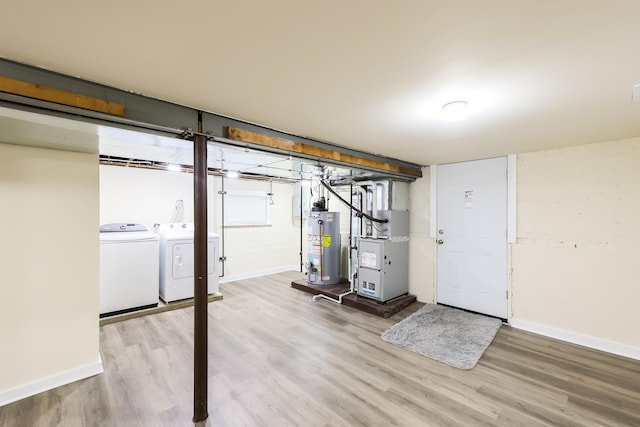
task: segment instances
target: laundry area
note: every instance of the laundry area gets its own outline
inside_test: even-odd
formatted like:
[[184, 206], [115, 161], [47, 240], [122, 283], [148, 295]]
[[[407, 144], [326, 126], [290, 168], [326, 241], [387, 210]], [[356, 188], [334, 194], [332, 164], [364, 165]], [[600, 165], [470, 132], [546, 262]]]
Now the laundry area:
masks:
[[[313, 300], [345, 304], [386, 318], [416, 301], [408, 290], [409, 230], [409, 179], [360, 168], [348, 167], [282, 154], [208, 142], [207, 214], [208, 230], [207, 261], [209, 302], [224, 299], [218, 284], [286, 271], [304, 272], [304, 279], [292, 281], [292, 292], [304, 291], [313, 295]], [[194, 226], [193, 151], [190, 141], [123, 129], [103, 128], [99, 139], [100, 181], [100, 316], [104, 323], [192, 305], [194, 293]]]

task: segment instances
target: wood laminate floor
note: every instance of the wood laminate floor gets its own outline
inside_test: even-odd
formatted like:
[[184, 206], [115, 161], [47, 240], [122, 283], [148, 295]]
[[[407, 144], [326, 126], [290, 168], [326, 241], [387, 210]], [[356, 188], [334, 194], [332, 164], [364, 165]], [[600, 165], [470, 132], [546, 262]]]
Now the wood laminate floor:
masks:
[[[224, 300], [209, 304], [209, 426], [485, 426], [640, 426], [640, 362], [568, 344], [503, 326], [477, 366], [471, 371], [459, 370], [383, 342], [379, 334], [421, 306], [418, 302], [388, 320], [326, 301], [310, 302], [310, 295], [289, 286], [300, 274], [292, 272], [220, 285]], [[192, 307], [102, 326], [100, 336], [105, 373], [0, 408], [0, 426], [192, 426]]]

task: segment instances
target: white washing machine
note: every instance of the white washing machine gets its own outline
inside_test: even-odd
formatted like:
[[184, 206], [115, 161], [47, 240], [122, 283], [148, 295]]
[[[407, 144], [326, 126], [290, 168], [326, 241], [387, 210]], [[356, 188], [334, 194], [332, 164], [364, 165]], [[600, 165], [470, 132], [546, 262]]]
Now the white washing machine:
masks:
[[159, 274], [159, 237], [141, 224], [116, 223], [101, 225], [100, 232], [100, 316], [133, 310], [133, 309], [154, 307], [158, 305]]
[[[155, 229], [160, 239], [160, 285], [159, 289], [160, 297], [163, 301], [168, 302], [194, 297], [194, 223], [169, 223], [157, 225]], [[219, 236], [215, 233], [208, 232], [208, 294], [219, 292]]]

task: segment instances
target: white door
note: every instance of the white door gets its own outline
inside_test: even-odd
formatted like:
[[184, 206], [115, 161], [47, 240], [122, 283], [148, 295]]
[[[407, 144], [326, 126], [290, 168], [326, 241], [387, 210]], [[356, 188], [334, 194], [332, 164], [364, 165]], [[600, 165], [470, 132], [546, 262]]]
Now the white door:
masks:
[[437, 166], [437, 302], [506, 319], [507, 313], [507, 157]]

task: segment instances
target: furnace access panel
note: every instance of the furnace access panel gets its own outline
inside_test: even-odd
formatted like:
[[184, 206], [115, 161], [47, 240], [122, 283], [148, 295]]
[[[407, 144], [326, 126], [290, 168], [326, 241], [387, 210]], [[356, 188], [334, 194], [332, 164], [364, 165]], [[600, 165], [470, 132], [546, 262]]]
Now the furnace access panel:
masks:
[[360, 238], [357, 243], [358, 251], [358, 294], [367, 297], [383, 302], [408, 293], [408, 241], [398, 241], [383, 239]]

